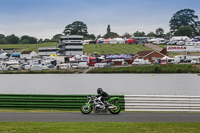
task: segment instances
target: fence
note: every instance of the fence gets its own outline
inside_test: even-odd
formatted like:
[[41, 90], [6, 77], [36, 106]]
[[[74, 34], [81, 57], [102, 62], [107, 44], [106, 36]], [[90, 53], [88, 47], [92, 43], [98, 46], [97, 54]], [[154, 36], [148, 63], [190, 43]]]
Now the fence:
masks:
[[[0, 94], [0, 108], [9, 109], [50, 109], [58, 109], [71, 110], [75, 111], [80, 109], [81, 105], [86, 102], [87, 102], [87, 95], [35, 95], [17, 94]], [[115, 97], [120, 97], [120, 104], [122, 108], [123, 111], [124, 109], [124, 96], [120, 95], [113, 95], [112, 97], [117, 96]]]
[[[126, 96], [120, 95], [112, 95], [112, 97], [120, 97], [120, 104], [122, 108], [122, 110], [129, 111], [189, 111], [200, 112], [200, 96], [189, 96], [157, 95], [124, 95]], [[9, 109], [56, 109], [71, 110], [76, 111], [80, 109], [80, 107], [83, 103], [87, 102], [87, 95], [36, 95], [16, 94], [0, 94], [0, 108]]]
[[160, 95], [126, 95], [124, 96], [125, 104], [125, 111], [189, 111], [200, 112], [200, 96], [186, 96]]

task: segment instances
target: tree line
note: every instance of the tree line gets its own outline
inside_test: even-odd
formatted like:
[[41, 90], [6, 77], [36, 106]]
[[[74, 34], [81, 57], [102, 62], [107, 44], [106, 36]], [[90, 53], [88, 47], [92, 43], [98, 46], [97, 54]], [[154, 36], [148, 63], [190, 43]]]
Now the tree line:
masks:
[[[153, 32], [153, 31], [147, 34], [144, 32], [137, 31], [132, 34], [136, 37], [165, 37], [169, 38], [172, 36], [185, 36], [192, 37], [200, 35], [200, 21], [198, 21], [198, 17], [199, 16], [195, 15], [195, 11], [191, 9], [183, 9], [178, 11], [172, 16], [170, 22], [169, 20], [170, 32], [164, 34], [164, 29], [160, 27]], [[86, 24], [80, 21], [76, 21], [71, 24], [68, 24], [64, 29], [63, 34], [68, 35], [83, 35], [83, 39], [86, 40], [93, 40], [97, 38], [103, 37], [104, 38], [115, 37], [120, 36], [116, 33], [111, 31], [111, 29], [110, 25], [107, 26], [107, 30], [106, 34], [102, 36], [98, 35], [97, 37], [93, 34], [88, 34], [87, 28]], [[62, 34], [58, 34], [54, 35], [51, 39], [40, 39], [38, 40], [37, 38], [26, 35], [25, 35], [21, 37], [20, 38], [14, 35], [14, 34], [6, 36], [2, 34], [0, 34], [0, 44], [34, 44], [48, 42], [58, 42], [59, 39]], [[128, 33], [126, 33], [122, 36], [132, 36]]]

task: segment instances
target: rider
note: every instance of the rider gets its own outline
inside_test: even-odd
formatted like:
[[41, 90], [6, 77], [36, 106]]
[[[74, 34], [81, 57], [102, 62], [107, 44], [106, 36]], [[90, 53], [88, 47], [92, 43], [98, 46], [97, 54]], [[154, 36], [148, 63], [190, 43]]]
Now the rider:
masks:
[[110, 96], [105, 92], [104, 92], [102, 88], [98, 88], [97, 91], [97, 95], [98, 93], [97, 97], [102, 96], [102, 101], [105, 105], [107, 109], [108, 107], [108, 105], [106, 101], [107, 100], [111, 99], [110, 98]]

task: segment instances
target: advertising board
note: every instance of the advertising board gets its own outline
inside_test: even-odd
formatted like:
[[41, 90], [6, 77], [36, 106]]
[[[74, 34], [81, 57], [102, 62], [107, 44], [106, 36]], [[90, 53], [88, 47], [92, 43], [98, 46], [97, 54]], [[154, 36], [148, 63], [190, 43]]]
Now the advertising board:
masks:
[[167, 51], [170, 52], [177, 52], [186, 51], [190, 52], [191, 50], [191, 52], [194, 51], [192, 52], [199, 51], [200, 51], [200, 46], [167, 46]]

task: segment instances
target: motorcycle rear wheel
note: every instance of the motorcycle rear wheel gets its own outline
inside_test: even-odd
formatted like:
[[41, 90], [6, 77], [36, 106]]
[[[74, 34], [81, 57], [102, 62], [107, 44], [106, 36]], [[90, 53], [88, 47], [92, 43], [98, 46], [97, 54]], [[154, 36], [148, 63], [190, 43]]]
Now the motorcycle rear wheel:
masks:
[[120, 113], [121, 109], [120, 105], [116, 103], [112, 105], [116, 106], [115, 107], [115, 109], [111, 109], [109, 110], [111, 114], [116, 114]]
[[85, 104], [81, 106], [80, 110], [83, 114], [87, 114], [91, 113], [92, 109], [92, 107]]

